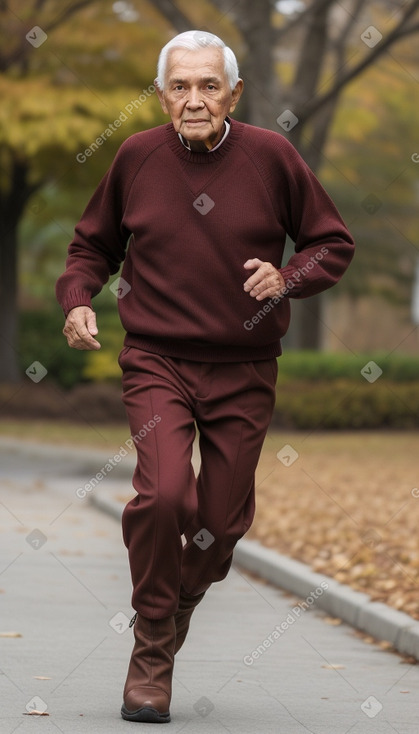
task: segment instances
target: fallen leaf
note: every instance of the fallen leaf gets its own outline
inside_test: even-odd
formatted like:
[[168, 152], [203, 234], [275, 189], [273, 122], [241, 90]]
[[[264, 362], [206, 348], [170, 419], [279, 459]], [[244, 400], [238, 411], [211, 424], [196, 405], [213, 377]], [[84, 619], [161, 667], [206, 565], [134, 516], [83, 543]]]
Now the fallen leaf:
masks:
[[34, 676], [33, 675], [34, 679], [41, 680], [51, 680], [51, 677], [41, 676]]
[[21, 633], [10, 631], [12, 632], [0, 632], [0, 637], [3, 638], [21, 638], [22, 636], [22, 634]]
[[[419, 575], [419, 551], [417, 541], [417, 501], [405, 488], [417, 484], [417, 434], [409, 431], [400, 435], [373, 432], [367, 436], [356, 432], [350, 436], [333, 433], [312, 434], [304, 443], [304, 476], [281, 466], [275, 454], [284, 443], [284, 434], [272, 430], [267, 436], [257, 468], [258, 502], [254, 522], [248, 533], [249, 539], [259, 540], [263, 545], [309, 565], [316, 571], [370, 595], [373, 601], [380, 601], [419, 620], [419, 598], [415, 581]], [[287, 432], [287, 438], [297, 450], [300, 445], [299, 433], [293, 434], [291, 439]], [[121, 493], [116, 497], [121, 503], [132, 498]], [[353, 467], [353, 456], [357, 457], [355, 473]], [[287, 482], [283, 481], [283, 473], [287, 471]], [[370, 644], [376, 644], [376, 640], [369, 639]]]
[[322, 665], [322, 668], [329, 669], [337, 670], [341, 669], [345, 669], [345, 666], [340, 664], [325, 664], [327, 665]]
[[363, 638], [364, 642], [368, 644], [376, 644], [377, 642], [376, 638], [373, 637], [368, 635], [364, 635]]
[[47, 716], [51, 715], [47, 712], [44, 712], [36, 710], [33, 710], [29, 712], [24, 712], [23, 716], [24, 715], [26, 715], [33, 716], [31, 715], [43, 716]]
[[342, 624], [342, 620], [340, 618], [328, 617], [324, 617], [323, 620], [325, 623], [333, 626], [337, 626], [341, 624]]
[[381, 649], [385, 650], [389, 650], [393, 649], [393, 645], [391, 642], [387, 641], [383, 640], [385, 641], [379, 641], [379, 643], [378, 644]]

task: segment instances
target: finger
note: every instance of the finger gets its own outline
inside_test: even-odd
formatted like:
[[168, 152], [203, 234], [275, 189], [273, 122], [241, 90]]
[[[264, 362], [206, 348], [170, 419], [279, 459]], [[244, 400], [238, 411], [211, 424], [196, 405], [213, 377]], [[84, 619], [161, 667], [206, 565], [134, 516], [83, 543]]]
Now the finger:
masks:
[[100, 349], [101, 344], [88, 333], [78, 334], [78, 333], [72, 336], [72, 342], [71, 346], [78, 349], [93, 350]]
[[250, 269], [258, 267], [263, 264], [263, 260], [262, 262], [259, 258], [254, 258], [252, 259], [248, 259], [244, 264], [244, 268], [246, 269]]
[[[76, 349], [95, 350], [100, 349], [101, 345], [92, 335], [85, 324], [84, 320], [68, 318], [64, 328], [63, 332], [67, 339], [69, 346]], [[95, 318], [89, 327], [93, 330], [95, 329]], [[98, 332], [96, 326], [96, 334]]]
[[[253, 290], [263, 281], [270, 277], [277, 277], [277, 272], [275, 268], [269, 263], [265, 263], [261, 262], [256, 272], [251, 276], [245, 282], [243, 286], [245, 291], [248, 292]], [[256, 290], [257, 291], [251, 294], [255, 295], [260, 291]]]
[[263, 280], [266, 274], [265, 273], [260, 266], [256, 272], [252, 276], [247, 279], [243, 285], [244, 290], [247, 292], [251, 291], [255, 286]]
[[99, 342], [95, 340], [90, 341], [76, 337], [67, 337], [68, 345], [71, 347], [80, 350], [98, 350], [102, 347]]
[[[245, 262], [243, 267], [247, 270], [254, 269], [259, 269], [263, 265], [263, 261], [257, 258], [252, 258], [254, 259], [249, 259]], [[256, 272], [244, 283], [244, 288], [247, 292], [257, 280], [255, 280]], [[250, 284], [250, 288], [246, 287]]]
[[88, 331], [89, 331], [90, 335], [94, 335], [98, 334], [98, 330], [96, 322], [96, 315], [94, 311], [90, 311], [88, 314], [86, 322]]
[[[271, 286], [273, 287], [268, 287], [261, 290], [258, 294], [254, 296], [256, 300], [260, 301], [268, 297], [272, 297], [279, 296], [278, 287], [275, 287]], [[250, 295], [252, 295], [251, 292]]]
[[284, 290], [285, 283], [282, 277], [279, 273], [275, 273], [275, 274], [266, 278], [262, 279], [259, 283], [255, 285], [249, 293], [249, 295], [256, 298], [257, 301], [267, 297], [280, 297], [284, 295], [286, 288]]
[[100, 342], [95, 342], [95, 345], [91, 344], [87, 344], [86, 342], [79, 342], [75, 344], [72, 347], [80, 351], [95, 351], [99, 350], [102, 346], [98, 343]]

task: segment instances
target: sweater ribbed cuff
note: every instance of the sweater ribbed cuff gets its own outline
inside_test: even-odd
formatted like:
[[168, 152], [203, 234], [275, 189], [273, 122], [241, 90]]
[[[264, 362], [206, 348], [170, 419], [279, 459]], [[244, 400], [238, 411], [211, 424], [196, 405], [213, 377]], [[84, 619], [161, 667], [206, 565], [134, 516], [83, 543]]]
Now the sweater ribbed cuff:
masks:
[[65, 317], [67, 317], [68, 313], [74, 308], [81, 306], [86, 306], [92, 308], [91, 300], [91, 296], [89, 292], [83, 289], [70, 290], [61, 301], [61, 306], [64, 312]]
[[291, 265], [286, 265], [286, 266], [279, 268], [278, 271], [284, 279], [285, 283], [286, 291], [284, 294], [285, 297], [296, 298], [301, 295], [303, 287], [303, 276], [299, 269]]

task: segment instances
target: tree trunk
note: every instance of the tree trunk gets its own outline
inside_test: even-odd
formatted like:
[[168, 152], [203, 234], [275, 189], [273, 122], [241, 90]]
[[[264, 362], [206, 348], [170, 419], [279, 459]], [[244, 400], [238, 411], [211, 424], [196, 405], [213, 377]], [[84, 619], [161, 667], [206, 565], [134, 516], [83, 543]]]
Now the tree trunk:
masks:
[[0, 226], [0, 333], [1, 350], [0, 371], [0, 383], [16, 382], [20, 379], [17, 355], [17, 329], [18, 325], [17, 310], [17, 238], [16, 225], [5, 220], [7, 215], [2, 211]]
[[[321, 110], [314, 122], [314, 130], [307, 145], [304, 110], [306, 103], [312, 96], [317, 87], [323, 66], [326, 51], [328, 34], [328, 20], [330, 9], [330, 3], [319, 4], [317, 9], [306, 21], [306, 29], [291, 95], [291, 108], [300, 121], [288, 136], [312, 170], [316, 173], [319, 166], [327, 134], [320, 140], [319, 132], [323, 131], [323, 125], [328, 132], [330, 121], [329, 108], [325, 114]], [[322, 335], [322, 322], [321, 318], [324, 298], [323, 293], [316, 296], [292, 302], [292, 311], [293, 317], [291, 327], [296, 336], [294, 347], [301, 349], [321, 349]]]
[[[270, 0], [242, 0], [235, 19], [238, 27], [247, 46], [247, 52], [240, 65], [240, 75], [245, 82], [243, 98], [240, 104], [241, 116], [248, 123], [256, 126], [278, 130], [276, 119], [279, 113], [276, 107], [276, 99], [278, 95], [278, 82], [275, 75], [273, 55], [274, 45], [274, 31], [272, 25], [272, 4]], [[234, 15], [234, 5], [231, 11]]]
[[0, 383], [16, 383], [20, 378], [18, 355], [18, 271], [17, 267], [18, 251], [18, 226], [27, 200], [38, 187], [29, 185], [27, 181], [28, 165], [15, 159], [11, 161], [11, 167], [10, 186], [8, 192], [0, 192], [0, 340], [1, 348], [0, 371]]

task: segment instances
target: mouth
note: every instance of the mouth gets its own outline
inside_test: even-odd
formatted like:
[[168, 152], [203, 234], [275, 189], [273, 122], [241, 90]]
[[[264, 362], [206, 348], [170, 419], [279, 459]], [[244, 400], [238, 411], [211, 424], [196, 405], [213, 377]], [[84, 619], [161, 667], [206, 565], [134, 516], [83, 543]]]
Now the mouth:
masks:
[[207, 123], [210, 121], [203, 119], [187, 119], [186, 121], [185, 119], [185, 124], [190, 125], [202, 125]]

